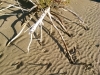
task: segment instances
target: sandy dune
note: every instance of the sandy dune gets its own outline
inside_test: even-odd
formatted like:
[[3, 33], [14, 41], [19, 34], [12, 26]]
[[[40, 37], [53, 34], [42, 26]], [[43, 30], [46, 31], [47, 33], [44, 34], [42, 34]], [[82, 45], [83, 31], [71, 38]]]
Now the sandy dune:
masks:
[[[13, 44], [8, 47], [6, 45], [7, 42], [12, 38], [20, 31], [22, 27], [21, 24], [23, 20], [22, 17], [24, 17], [19, 15], [19, 19], [18, 20], [18, 16], [5, 16], [1, 15], [0, 18], [0, 75], [100, 75], [100, 31], [100, 20], [99, 22], [100, 16], [100, 6], [99, 1], [93, 0], [95, 1], [87, 0], [71, 0], [69, 8], [73, 10], [84, 20], [85, 24], [83, 24], [84, 27], [88, 27], [88, 29], [86, 30], [80, 25], [67, 21], [67, 23], [65, 27], [67, 28], [68, 33], [72, 34], [72, 37], [70, 37], [66, 34], [64, 32], [64, 37], [66, 41], [67, 46], [69, 51], [75, 54], [75, 55], [78, 60], [75, 64], [71, 64], [68, 60], [68, 59], [63, 52], [64, 52], [64, 47], [60, 37], [55, 29], [53, 28], [51, 36], [50, 33], [50, 23], [47, 22], [49, 21], [45, 21], [45, 25], [43, 27], [43, 38], [42, 43], [40, 46], [40, 42], [35, 39], [33, 41], [30, 48], [30, 52], [28, 54], [27, 51], [27, 46], [29, 42], [30, 37], [28, 33], [24, 33], [17, 39], [13, 42]], [[64, 13], [66, 18], [71, 19], [69, 20], [77, 21], [74, 16], [67, 12], [68, 13]], [[75, 47], [76, 53], [72, 52]], [[30, 25], [33, 24], [34, 21], [32, 21], [31, 20]], [[21, 11], [13, 11], [16, 12], [16, 13]], [[27, 16], [26, 16], [27, 18], [29, 17]], [[36, 20], [36, 18], [33, 19]]]

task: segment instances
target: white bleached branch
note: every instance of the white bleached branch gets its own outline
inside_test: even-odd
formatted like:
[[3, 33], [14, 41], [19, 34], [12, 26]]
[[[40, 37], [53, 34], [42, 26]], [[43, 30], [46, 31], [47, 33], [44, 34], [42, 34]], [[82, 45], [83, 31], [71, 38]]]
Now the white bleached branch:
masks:
[[30, 34], [30, 41], [27, 48], [29, 54], [29, 50], [31, 50], [29, 48], [32, 42], [33, 34]]
[[18, 38], [25, 28], [27, 24], [25, 23], [20, 32], [6, 45], [9, 46], [11, 42], [12, 42], [16, 39]]
[[30, 29], [30, 34], [34, 33], [35, 29], [36, 31], [37, 26], [41, 25], [42, 24], [44, 23], [42, 22], [47, 13], [49, 12], [50, 8], [49, 6], [44, 12], [36, 23], [32, 25], [32, 27]]
[[34, 24], [32, 25], [29, 31], [29, 33], [31, 36], [31, 40], [30, 41], [27, 49], [29, 53], [29, 48], [31, 44], [32, 40], [32, 35], [36, 30], [36, 29], [38, 26], [43, 24], [43, 22], [42, 22], [45, 17], [46, 16], [49, 11], [50, 13], [50, 7], [46, 8], [48, 9], [45, 9], [44, 13], [40, 16], [39, 20]]

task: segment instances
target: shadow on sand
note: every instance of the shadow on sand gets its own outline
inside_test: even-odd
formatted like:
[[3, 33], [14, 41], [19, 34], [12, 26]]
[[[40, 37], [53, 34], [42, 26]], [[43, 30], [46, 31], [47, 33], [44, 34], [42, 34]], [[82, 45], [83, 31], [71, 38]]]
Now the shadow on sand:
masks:
[[90, 1], [100, 2], [100, 0], [92, 0]]

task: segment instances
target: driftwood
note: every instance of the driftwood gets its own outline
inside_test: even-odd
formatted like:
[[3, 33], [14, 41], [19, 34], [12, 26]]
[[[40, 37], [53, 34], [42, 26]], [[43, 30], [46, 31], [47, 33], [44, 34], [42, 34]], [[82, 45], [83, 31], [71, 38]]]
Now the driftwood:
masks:
[[[23, 15], [25, 12], [32, 12], [32, 10], [36, 9], [36, 12], [41, 12], [42, 14], [39, 19], [38, 19], [36, 23], [32, 24], [31, 27], [30, 27], [24, 32], [29, 31], [30, 36], [30, 38], [31, 36], [30, 41], [27, 48], [27, 49], [29, 53], [31, 43], [32, 43], [33, 34], [36, 30], [38, 26], [41, 26], [42, 29], [42, 25], [44, 25], [43, 21], [46, 16], [50, 19], [51, 23], [51, 24], [59, 34], [62, 40], [65, 47], [66, 52], [64, 53], [68, 55], [68, 59], [70, 59], [72, 63], [75, 63], [75, 61], [74, 61], [72, 56], [68, 50], [64, 37], [63, 38], [62, 34], [58, 28], [54, 23], [54, 20], [56, 20], [61, 26], [64, 30], [66, 33], [67, 31], [60, 19], [56, 19], [57, 17], [55, 19], [54, 14], [51, 13], [51, 9], [56, 5], [52, 5], [55, 4], [53, 2], [57, 3], [58, 4], [62, 3], [62, 1], [68, 1], [66, 0], [48, 0], [48, 2], [45, 2], [45, 5], [43, 4], [44, 5], [40, 4], [44, 1], [46, 0], [41, 0], [39, 1], [40, 0], [35, 0], [35, 2], [34, 2], [31, 0], [16, 0], [16, 3], [14, 4], [9, 4], [8, 7], [6, 7], [0, 10], [0, 12], [12, 7], [22, 10]], [[9, 46], [13, 41], [19, 37], [24, 30], [26, 26], [30, 21], [32, 18], [32, 16], [30, 16], [30, 20], [28, 20], [24, 23], [22, 28], [20, 32], [12, 39], [7, 43], [7, 46]], [[77, 14], [73, 11], [65, 7], [62, 7], [58, 6], [58, 9], [61, 9], [65, 11], [68, 11], [78, 18], [78, 19], [83, 25], [84, 21], [77, 15], [79, 14]], [[16, 15], [16, 13], [14, 14], [8, 14], [0, 13], [0, 15]], [[30, 3], [31, 6], [28, 7], [27, 4], [25, 4], [27, 5], [23, 4], [23, 2], [26, 3]], [[56, 2], [59, 1], [61, 2]], [[32, 14], [33, 15], [36, 13]], [[39, 2], [41, 1], [41, 3]], [[51, 5], [50, 3], [51, 1]], [[42, 35], [41, 36], [42, 38]]]

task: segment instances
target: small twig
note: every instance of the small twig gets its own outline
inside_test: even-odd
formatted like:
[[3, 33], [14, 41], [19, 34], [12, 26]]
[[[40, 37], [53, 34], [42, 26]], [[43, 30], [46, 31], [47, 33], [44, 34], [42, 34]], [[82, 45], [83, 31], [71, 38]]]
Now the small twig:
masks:
[[10, 5], [12, 4], [8, 5], [9, 6], [3, 9], [0, 9], [0, 11], [6, 10], [7, 9], [15, 5]]
[[61, 33], [58, 28], [57, 28], [53, 22], [52, 17], [54, 16], [50, 14], [50, 10], [48, 13], [48, 14], [53, 26], [58, 32], [64, 44], [66, 51], [68, 54], [72, 62], [74, 62], [74, 61], [70, 53], [71, 52], [69, 52], [64, 39]]
[[84, 21], [77, 15], [79, 14], [77, 14], [73, 11], [67, 8], [65, 8], [61, 7], [61, 9], [65, 10], [63, 11], [68, 11], [78, 18], [80, 22], [84, 24]]
[[63, 29], [67, 32], [66, 28], [64, 26], [61, 22], [61, 21], [58, 20], [53, 17], [52, 18], [54, 19], [60, 24]]
[[29, 48], [32, 42], [33, 34], [30, 34], [30, 38], [31, 36], [30, 41], [27, 48], [28, 52], [28, 54], [30, 49]]
[[25, 28], [27, 24], [28, 23], [24, 23], [24, 24], [20, 32], [6, 45], [9, 46], [9, 44], [19, 37], [22, 32]]
[[[10, 42], [6, 45], [9, 46], [11, 42], [12, 42], [19, 37], [25, 28], [26, 26], [29, 22], [29, 20], [27, 20], [26, 23], [24, 23], [22, 28], [20, 32], [10, 41], [8, 41]], [[32, 18], [33, 17], [30, 17], [30, 21]]]
[[22, 9], [25, 11], [27, 11], [27, 9], [24, 9], [20, 7], [10, 4], [11, 5], [9, 5], [5, 8], [0, 10], [1, 11], [3, 11], [9, 8], [14, 7], [18, 9]]

